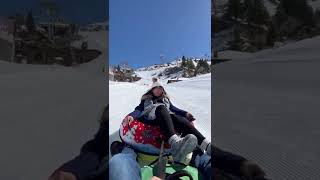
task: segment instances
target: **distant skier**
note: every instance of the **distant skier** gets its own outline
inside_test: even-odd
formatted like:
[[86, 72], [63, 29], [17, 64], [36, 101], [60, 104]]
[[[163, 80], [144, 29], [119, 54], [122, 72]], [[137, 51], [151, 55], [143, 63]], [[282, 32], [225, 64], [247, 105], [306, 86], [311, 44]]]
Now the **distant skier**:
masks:
[[[126, 121], [130, 123], [123, 123], [122, 126], [126, 126], [138, 118], [138, 121], [143, 123], [138, 125], [138, 131], [144, 123], [151, 126], [155, 126], [160, 127], [160, 132], [153, 132], [153, 134], [160, 134], [164, 135], [164, 140], [166, 140], [171, 147], [170, 151], [175, 161], [180, 162], [190, 153], [194, 150], [197, 145], [210, 156], [211, 154], [211, 142], [202, 135], [194, 126], [192, 122], [195, 120], [192, 114], [176, 107], [172, 104], [167, 94], [167, 93], [157, 79], [153, 79], [153, 83], [150, 89], [142, 96], [140, 104], [135, 109], [135, 110], [126, 117]], [[125, 142], [144, 152], [150, 152], [150, 147], [145, 139], [144, 134], [140, 134], [135, 131], [134, 138], [128, 137], [127, 133], [128, 129], [122, 127], [122, 137]], [[152, 145], [157, 144], [157, 137], [148, 143]], [[183, 134], [180, 138], [179, 134]]]

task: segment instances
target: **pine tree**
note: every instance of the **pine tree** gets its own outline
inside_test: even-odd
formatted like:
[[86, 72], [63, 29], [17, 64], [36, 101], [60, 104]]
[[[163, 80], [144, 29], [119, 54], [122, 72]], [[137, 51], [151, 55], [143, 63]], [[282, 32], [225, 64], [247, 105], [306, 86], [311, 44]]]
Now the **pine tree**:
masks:
[[185, 74], [188, 75], [185, 77], [190, 77], [194, 76], [195, 66], [192, 60], [191, 59], [187, 59], [186, 62]]
[[[307, 0], [281, 0], [281, 1], [278, 7], [276, 17], [283, 17], [284, 14], [288, 16], [293, 17], [303, 22], [307, 25], [314, 25], [314, 15], [313, 8], [308, 4]], [[281, 22], [282, 19], [279, 19], [277, 20]]]
[[233, 18], [237, 19], [240, 18], [241, 14], [241, 4], [240, 0], [229, 0], [227, 6], [228, 7], [227, 10], [227, 17], [231, 19]]
[[241, 34], [238, 28], [236, 26], [233, 31], [233, 41], [231, 41], [230, 48], [232, 50], [240, 51], [241, 49], [242, 40], [241, 39]]
[[201, 66], [202, 60], [201, 58], [198, 62], [196, 68], [195, 66], [195, 71], [194, 75], [197, 76], [200, 72], [201, 74]]
[[306, 23], [305, 24], [310, 26], [314, 26], [316, 22], [315, 21], [315, 14], [312, 7], [308, 5], [307, 1], [304, 5], [305, 10], [307, 10], [303, 13], [302, 17], [302, 21]]
[[320, 11], [318, 8], [315, 13], [315, 21], [316, 23], [320, 23]]
[[251, 23], [259, 25], [267, 24], [269, 22], [270, 18], [270, 17], [266, 8], [263, 1], [261, 0], [245, 0], [244, 5], [246, 9], [246, 21], [247, 19], [248, 23]]
[[15, 19], [16, 25], [24, 25], [25, 23], [25, 16], [21, 14], [17, 13], [15, 16]]
[[32, 13], [32, 11], [30, 11], [27, 16], [26, 21], [26, 26], [29, 32], [33, 32], [35, 29], [35, 25]]
[[195, 66], [192, 59], [188, 59], [190, 60], [187, 60], [187, 69], [190, 71], [195, 69]]
[[194, 75], [195, 76], [197, 76], [199, 72], [198, 73], [199, 67], [199, 62], [202, 60], [199, 60], [195, 68]]
[[280, 26], [282, 23], [287, 21], [288, 19], [288, 15], [284, 9], [285, 8], [282, 8], [281, 2], [280, 4], [277, 8], [277, 11], [275, 15], [275, 22], [277, 26]]
[[187, 61], [184, 55], [182, 58], [181, 68], [182, 67], [183, 68], [187, 67]]
[[244, 0], [244, 1], [245, 17], [248, 22], [250, 23], [250, 21], [248, 20], [252, 19], [250, 18], [254, 16], [254, 9], [253, 5], [254, 1], [253, 3], [254, 0]]
[[277, 33], [275, 25], [272, 23], [271, 22], [268, 29], [269, 29], [267, 36], [267, 45], [272, 46], [274, 46], [274, 42], [276, 41], [278, 37], [278, 33]]
[[207, 60], [203, 60], [203, 65], [205, 73], [209, 73], [211, 71], [210, 66], [211, 65], [209, 65]]
[[195, 75], [201, 74], [210, 73], [211, 69], [210, 65], [208, 64], [207, 60], [202, 59], [200, 60], [199, 61], [195, 69]]

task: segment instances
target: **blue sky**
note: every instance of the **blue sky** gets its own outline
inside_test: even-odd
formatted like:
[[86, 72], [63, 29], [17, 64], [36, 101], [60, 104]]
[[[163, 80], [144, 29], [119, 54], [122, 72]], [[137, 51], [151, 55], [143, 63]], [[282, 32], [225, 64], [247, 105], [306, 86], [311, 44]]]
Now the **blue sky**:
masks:
[[[67, 21], [81, 24], [85, 24], [95, 22], [99, 22], [106, 21], [109, 8], [108, 7], [108, 0], [54, 0], [54, 2], [57, 2], [60, 8], [60, 16], [64, 17]], [[0, 16], [8, 16], [13, 15], [16, 13], [25, 14], [32, 9], [35, 15], [39, 12], [39, 4], [40, 0], [10, 0], [1, 4], [0, 9]]]
[[210, 38], [211, 40], [210, 25], [210, 7], [211, 9], [210, 0], [110, 0], [109, 39], [110, 65], [114, 65], [124, 61], [128, 62], [130, 66], [139, 67], [155, 64], [160, 62], [160, 54], [164, 54], [164, 59], [168, 61], [183, 55], [193, 57], [202, 57], [207, 54], [210, 55], [211, 49]]

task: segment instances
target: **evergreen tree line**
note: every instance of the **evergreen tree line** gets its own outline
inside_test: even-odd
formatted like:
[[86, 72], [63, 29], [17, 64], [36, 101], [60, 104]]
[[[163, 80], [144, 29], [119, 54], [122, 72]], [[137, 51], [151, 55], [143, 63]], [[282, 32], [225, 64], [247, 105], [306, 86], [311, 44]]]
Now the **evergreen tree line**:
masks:
[[191, 58], [187, 58], [184, 56], [183, 55], [182, 60], [181, 67], [184, 71], [185, 74], [184, 75], [185, 77], [189, 77], [198, 76], [196, 75], [201, 74], [210, 73], [211, 71], [210, 65], [208, 64], [207, 60], [201, 59], [198, 61], [196, 67], [194, 64], [193, 60]]
[[[254, 32], [250, 33], [257, 33], [258, 28], [256, 29], [251, 27], [260, 26], [260, 28], [267, 28], [267, 41], [265, 45], [259, 45], [258, 49], [264, 46], [273, 46], [274, 42], [281, 39], [282, 35], [288, 35], [288, 29], [286, 22], [291, 23], [296, 23], [293, 21], [289, 21], [290, 19], [294, 19], [298, 22], [298, 26], [292, 26], [297, 29], [289, 29], [289, 31], [294, 32], [298, 32], [301, 30], [301, 27], [315, 27], [316, 23], [320, 23], [320, 12], [318, 11], [314, 12], [312, 7], [309, 5], [307, 0], [280, 0], [277, 7], [274, 17], [271, 17], [268, 12], [263, 0], [228, 0], [227, 7], [227, 11], [224, 18], [231, 20], [236, 21], [234, 28], [233, 41], [230, 45], [230, 48], [234, 50], [240, 50], [243, 43], [241, 39], [241, 31], [237, 25], [240, 22], [244, 22], [248, 24]], [[276, 4], [276, 1], [272, 0], [271, 3]], [[292, 37], [294, 37], [297, 35], [293, 32]]]
[[238, 19], [244, 20], [249, 23], [251, 23], [259, 25], [268, 24], [269, 20], [270, 22], [270, 17], [264, 4], [263, 0], [243, 0], [245, 1], [237, 0], [229, 0], [227, 4], [227, 13], [225, 14], [226, 18], [231, 19], [240, 20]]
[[307, 0], [281, 0], [279, 5], [277, 8], [277, 12], [275, 16], [278, 23], [279, 24], [283, 23], [284, 22], [290, 17], [294, 18], [304, 23], [304, 25], [308, 25], [311, 26], [315, 25], [315, 20], [316, 14], [313, 10], [313, 8], [309, 5]]
[[[228, 0], [227, 7], [227, 11], [225, 15], [227, 19], [235, 19], [235, 20], [239, 19], [244, 20], [249, 23], [253, 23], [259, 25], [268, 25], [272, 20], [264, 4], [264, 0]], [[292, 17], [296, 19], [305, 23], [305, 25], [314, 25], [316, 16], [318, 12], [316, 13], [314, 12], [312, 7], [309, 5], [307, 0], [280, 0], [275, 17], [275, 20], [280, 23], [287, 20], [288, 17]]]

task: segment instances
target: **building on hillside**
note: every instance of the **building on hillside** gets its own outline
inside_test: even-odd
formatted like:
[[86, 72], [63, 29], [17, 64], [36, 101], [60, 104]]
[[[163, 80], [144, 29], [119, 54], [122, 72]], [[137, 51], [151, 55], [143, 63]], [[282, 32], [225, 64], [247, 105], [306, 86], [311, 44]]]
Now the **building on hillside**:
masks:
[[103, 22], [99, 23], [94, 23], [90, 24], [80, 27], [80, 31], [88, 31], [92, 32], [97, 31], [107, 31], [109, 30], [109, 26], [108, 22]]
[[52, 22], [46, 21], [40, 21], [37, 25], [41, 28], [49, 32], [51, 28], [53, 32], [52, 36], [63, 36], [69, 33], [76, 33], [78, 31], [75, 25], [69, 24], [71, 23], [67, 23], [62, 19], [64, 18], [57, 18], [56, 21]]

